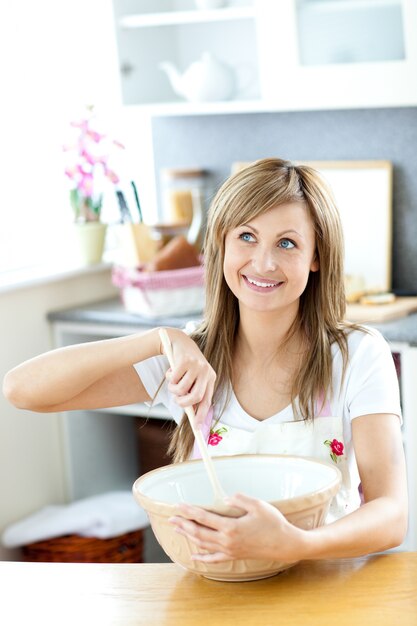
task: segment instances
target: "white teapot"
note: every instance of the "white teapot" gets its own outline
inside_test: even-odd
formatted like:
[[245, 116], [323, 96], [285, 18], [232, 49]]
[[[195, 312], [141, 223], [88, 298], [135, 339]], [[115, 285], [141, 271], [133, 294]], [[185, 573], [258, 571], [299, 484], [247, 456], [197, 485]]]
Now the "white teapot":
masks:
[[220, 61], [212, 54], [208, 52], [204, 52], [200, 60], [193, 62], [182, 75], [172, 62], [162, 62], [159, 66], [162, 70], [166, 72], [171, 83], [172, 87], [177, 94], [192, 102], [201, 102], [218, 101], [231, 99], [234, 95], [236, 90], [236, 80], [235, 73], [232, 67]]

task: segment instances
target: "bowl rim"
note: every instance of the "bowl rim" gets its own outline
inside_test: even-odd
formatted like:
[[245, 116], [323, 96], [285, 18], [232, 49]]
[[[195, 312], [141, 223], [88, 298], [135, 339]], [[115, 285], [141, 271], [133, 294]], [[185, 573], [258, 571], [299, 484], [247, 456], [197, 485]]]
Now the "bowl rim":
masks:
[[[329, 462], [309, 456], [261, 453], [255, 454], [225, 455], [212, 457], [214, 462], [218, 460], [229, 460], [233, 458], [245, 459], [252, 458], [278, 458], [303, 460], [325, 466], [335, 471], [333, 479], [325, 486], [294, 498], [266, 500], [284, 514], [291, 514], [314, 506], [327, 500], [338, 492], [342, 482], [342, 475], [340, 469]], [[150, 498], [140, 491], [140, 485], [152, 475], [167, 473], [175, 466], [183, 465], [202, 464], [202, 459], [194, 459], [178, 463], [161, 466], [138, 477], [133, 483], [132, 490], [134, 497], [145, 510], [154, 513], [172, 515], [178, 512], [178, 503], [173, 504]], [[214, 505], [201, 505], [196, 503], [192, 505], [221, 514]]]

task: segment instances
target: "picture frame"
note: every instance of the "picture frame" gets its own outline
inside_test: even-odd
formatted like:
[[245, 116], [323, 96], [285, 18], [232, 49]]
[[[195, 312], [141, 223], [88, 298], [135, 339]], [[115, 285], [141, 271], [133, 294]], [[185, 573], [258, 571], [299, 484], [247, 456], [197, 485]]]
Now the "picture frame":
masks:
[[345, 244], [345, 256], [344, 263], [348, 301], [354, 301], [362, 295], [390, 292], [392, 283], [392, 214], [393, 168], [392, 162], [385, 160], [363, 160], [359, 161], [304, 161], [299, 163], [311, 166], [319, 172], [332, 191], [340, 214], [343, 227]]

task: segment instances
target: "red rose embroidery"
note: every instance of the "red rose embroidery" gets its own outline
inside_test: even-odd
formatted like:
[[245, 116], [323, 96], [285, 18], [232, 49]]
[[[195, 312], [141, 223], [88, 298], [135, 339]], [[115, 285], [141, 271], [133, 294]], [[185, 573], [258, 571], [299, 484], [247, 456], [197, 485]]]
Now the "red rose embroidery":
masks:
[[336, 439], [331, 440], [333, 441], [327, 440], [326, 439], [323, 443], [330, 448], [330, 457], [336, 464], [339, 460], [339, 457], [343, 456], [344, 452], [344, 444]]
[[223, 438], [222, 435], [223, 433], [227, 432], [227, 428], [223, 427], [222, 427], [214, 431], [212, 430], [211, 429], [210, 434], [208, 440], [208, 445], [217, 446]]
[[222, 438], [220, 435], [213, 433], [214, 434], [210, 434], [208, 441], [208, 445], [210, 445], [214, 446], [218, 445]]
[[343, 455], [344, 447], [343, 443], [338, 441], [335, 439], [333, 439], [330, 445], [331, 449], [334, 453], [335, 455], [339, 456]]

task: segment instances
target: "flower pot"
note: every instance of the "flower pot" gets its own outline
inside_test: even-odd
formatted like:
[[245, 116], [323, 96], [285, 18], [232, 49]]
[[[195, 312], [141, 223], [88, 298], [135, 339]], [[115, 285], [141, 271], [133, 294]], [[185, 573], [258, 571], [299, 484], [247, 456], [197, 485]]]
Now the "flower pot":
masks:
[[76, 242], [78, 246], [79, 257], [82, 263], [88, 265], [101, 262], [104, 249], [105, 238], [107, 227], [107, 225], [100, 222], [87, 222], [85, 223], [75, 224], [75, 230]]

